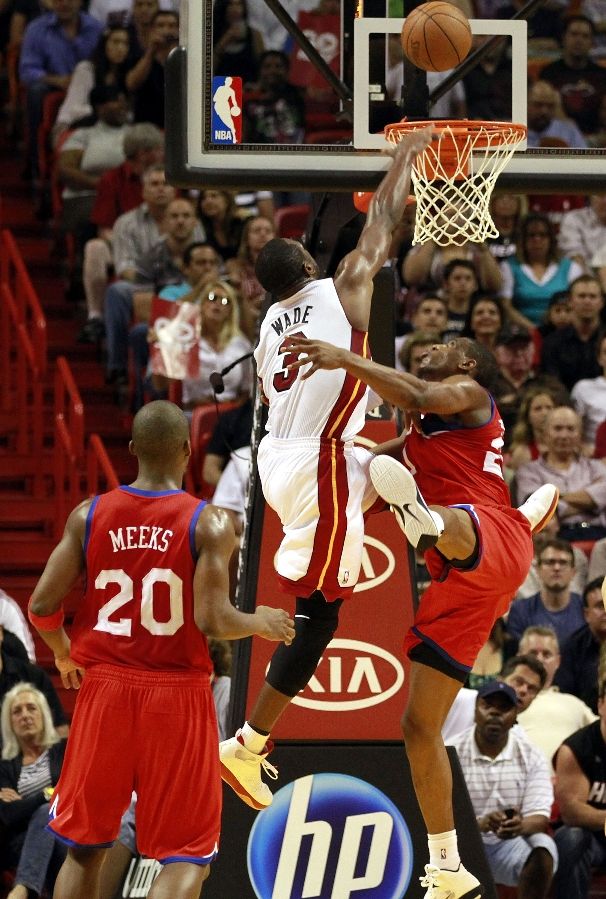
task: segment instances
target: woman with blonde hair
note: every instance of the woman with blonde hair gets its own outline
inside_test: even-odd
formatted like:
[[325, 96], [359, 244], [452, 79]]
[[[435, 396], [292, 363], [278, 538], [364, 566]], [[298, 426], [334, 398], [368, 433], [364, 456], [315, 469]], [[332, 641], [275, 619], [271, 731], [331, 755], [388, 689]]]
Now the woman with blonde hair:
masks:
[[515, 471], [520, 465], [538, 459], [545, 449], [544, 438], [544, 433], [547, 416], [556, 405], [566, 401], [563, 390], [561, 396], [556, 396], [554, 391], [544, 384], [537, 384], [531, 386], [525, 391], [511, 436], [510, 453], [508, 467]]
[[276, 236], [276, 230], [273, 221], [263, 215], [254, 215], [245, 220], [237, 256], [227, 261], [225, 266], [229, 281], [237, 286], [243, 302], [256, 298], [262, 299], [265, 293], [256, 277], [255, 270], [255, 264], [259, 254], [265, 245], [270, 240]]
[[49, 815], [49, 803], [61, 770], [66, 743], [55, 730], [49, 706], [44, 694], [30, 683], [20, 682], [4, 695], [0, 716], [0, 723], [2, 735], [2, 760], [0, 764], [0, 826], [4, 832], [0, 853], [0, 869], [17, 868], [14, 885], [7, 899], [24, 899], [41, 895], [45, 885], [51, 889], [67, 850], [46, 828]]
[[[184, 378], [182, 385], [182, 403], [184, 409], [190, 410], [199, 405], [215, 402], [215, 395], [210, 380], [211, 373], [223, 370], [237, 359], [252, 350], [252, 344], [240, 330], [238, 294], [231, 284], [221, 279], [214, 279], [196, 287], [182, 298], [182, 302], [199, 303], [201, 314], [201, 330], [198, 348], [200, 375], [196, 378]], [[252, 363], [247, 359], [224, 376], [224, 391], [216, 397], [219, 402], [230, 402], [240, 398], [245, 399], [249, 394], [252, 381]]]

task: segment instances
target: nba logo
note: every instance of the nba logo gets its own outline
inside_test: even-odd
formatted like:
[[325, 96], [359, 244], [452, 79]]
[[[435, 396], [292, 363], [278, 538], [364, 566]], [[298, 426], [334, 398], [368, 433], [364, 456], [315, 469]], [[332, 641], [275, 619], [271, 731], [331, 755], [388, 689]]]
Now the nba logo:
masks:
[[216, 144], [237, 144], [241, 142], [242, 124], [242, 81], [240, 77], [224, 76], [214, 76], [213, 81], [212, 108], [211, 125], [212, 142]]

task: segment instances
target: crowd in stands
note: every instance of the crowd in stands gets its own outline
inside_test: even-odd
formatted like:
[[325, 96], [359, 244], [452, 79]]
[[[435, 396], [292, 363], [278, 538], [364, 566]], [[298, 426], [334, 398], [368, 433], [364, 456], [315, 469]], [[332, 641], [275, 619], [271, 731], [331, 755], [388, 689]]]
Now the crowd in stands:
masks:
[[[516, 884], [523, 899], [525, 884], [540, 877], [557, 897], [586, 898], [591, 868], [606, 864], [606, 616], [600, 590], [606, 568], [606, 196], [543, 197], [496, 194], [490, 206], [499, 237], [463, 246], [412, 245], [413, 205], [407, 211], [391, 261], [395, 284], [396, 368], [415, 374], [428, 345], [463, 335], [483, 343], [494, 355], [499, 372], [493, 391], [506, 428], [503, 462], [515, 504], [548, 479], [561, 488], [557, 514], [547, 531], [535, 537], [536, 557], [506, 620], [498, 620], [449, 721], [449, 735], [458, 750], [492, 869], [500, 883]], [[52, 218], [70, 257], [70, 292], [87, 312], [78, 340], [102, 349], [107, 383], [115, 386], [117, 403], [133, 412], [152, 398], [167, 396], [183, 405], [194, 426], [202, 409], [226, 404], [195, 477], [231, 515], [241, 534], [250, 459], [254, 382], [250, 359], [232, 367], [219, 394], [209, 376], [253, 351], [264, 293], [255, 276], [255, 260], [265, 243], [280, 232], [279, 210], [301, 196], [213, 189], [185, 192], [167, 184], [164, 168], [164, 84], [166, 59], [180, 36], [177, 0], [91, 0], [86, 11], [81, 0], [8, 0], [0, 8], [0, 53], [15, 60], [22, 93], [25, 178], [31, 180], [38, 216]], [[13, 899], [40, 894], [56, 873], [60, 852], [40, 826], [49, 805], [45, 790], [56, 782], [69, 725], [46, 672], [36, 666], [33, 640], [16, 604], [0, 591], [0, 692], [3, 756], [0, 766], [0, 827], [5, 834], [0, 866], [17, 872]], [[551, 0], [529, 19], [529, 145], [606, 148], [606, 3], [590, 0]], [[243, 79], [242, 140], [257, 143], [302, 143], [335, 106], [335, 96], [303, 73], [290, 35], [262, 0], [215, 0], [213, 11], [214, 73]], [[477, 69], [440, 100], [439, 115], [502, 120], [510, 117], [511, 67], [505, 43], [496, 43]], [[338, 55], [340, 5], [332, 0], [281, 0], [294, 19], [318, 27], [327, 59]], [[520, 789], [493, 806], [498, 784], [483, 779], [481, 758], [503, 758], [506, 778], [514, 766]], [[477, 0], [458, 4], [476, 17], [508, 18], [523, 5], [519, 0]], [[402, 63], [398, 40], [390, 43], [386, 95], [400, 99]], [[136, 853], [133, 820], [126, 819], [122, 834], [128, 857]], [[220, 663], [217, 682], [225, 709], [227, 665]], [[35, 719], [28, 737], [21, 717]]]

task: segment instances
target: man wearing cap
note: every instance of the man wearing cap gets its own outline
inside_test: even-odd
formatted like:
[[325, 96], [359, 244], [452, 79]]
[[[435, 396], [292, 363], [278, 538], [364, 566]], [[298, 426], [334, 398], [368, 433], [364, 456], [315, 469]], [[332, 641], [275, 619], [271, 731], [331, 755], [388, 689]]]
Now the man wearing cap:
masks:
[[557, 850], [553, 839], [546, 833], [553, 801], [553, 791], [548, 767], [542, 752], [512, 729], [517, 720], [518, 698], [513, 687], [501, 681], [493, 681], [481, 687], [476, 698], [475, 725], [449, 741], [456, 749], [481, 834], [487, 859], [496, 883], [517, 887], [519, 899], [546, 899], [557, 866]]
[[525, 390], [530, 385], [536, 383], [537, 379], [533, 371], [533, 363], [535, 351], [532, 336], [528, 330], [518, 325], [511, 325], [500, 332], [496, 339], [494, 352], [499, 368], [499, 374], [493, 391], [505, 428], [505, 437], [507, 441], [517, 417], [520, 404]]
[[606, 537], [606, 469], [601, 461], [583, 456], [581, 452], [581, 423], [578, 414], [568, 406], [557, 406], [548, 413], [545, 428], [545, 438], [546, 452], [538, 459], [521, 465], [517, 472], [517, 501], [522, 502], [539, 486], [547, 482], [555, 484], [561, 491], [556, 513], [559, 524], [558, 537], [571, 541], [580, 540], [596, 540]]

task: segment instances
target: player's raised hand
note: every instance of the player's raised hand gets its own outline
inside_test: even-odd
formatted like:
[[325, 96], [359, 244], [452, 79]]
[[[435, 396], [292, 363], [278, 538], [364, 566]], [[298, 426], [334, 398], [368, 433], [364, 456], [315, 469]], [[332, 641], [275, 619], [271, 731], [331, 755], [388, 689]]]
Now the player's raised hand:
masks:
[[311, 368], [302, 375], [302, 379], [307, 379], [316, 371], [320, 369], [329, 370], [343, 368], [343, 350], [331, 344], [318, 340], [312, 340], [302, 337], [293, 336], [286, 339], [280, 349], [280, 353], [301, 354], [298, 359], [292, 362], [287, 366], [288, 370], [297, 369], [311, 363]]
[[83, 668], [75, 663], [68, 655], [63, 657], [55, 657], [55, 665], [60, 673], [63, 686], [67, 689], [79, 689], [85, 672]]
[[411, 153], [415, 155], [423, 151], [431, 142], [433, 131], [431, 126], [418, 129], [407, 134], [396, 144], [390, 142], [381, 150], [382, 154], [391, 156], [393, 158], [399, 155], [407, 155]]
[[283, 642], [287, 645], [291, 644], [295, 636], [295, 632], [294, 621], [285, 610], [262, 605], [257, 607], [254, 613], [259, 623], [259, 628], [257, 634], [267, 640]]

